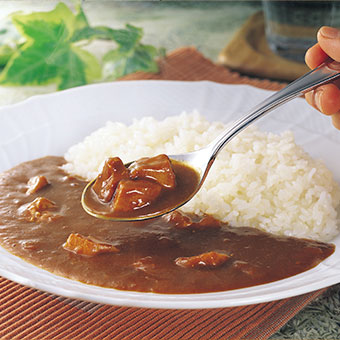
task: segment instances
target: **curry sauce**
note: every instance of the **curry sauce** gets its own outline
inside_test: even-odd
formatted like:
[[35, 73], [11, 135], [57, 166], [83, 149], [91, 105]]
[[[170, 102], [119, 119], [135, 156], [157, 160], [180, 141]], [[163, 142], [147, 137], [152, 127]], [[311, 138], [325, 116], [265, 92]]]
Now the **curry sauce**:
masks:
[[189, 216], [176, 212], [152, 220], [133, 222], [115, 222], [100, 220], [90, 216], [82, 209], [80, 201], [81, 193], [87, 182], [64, 173], [60, 166], [66, 161], [61, 157], [50, 156], [20, 164], [0, 175], [0, 243], [5, 249], [31, 263], [58, 275], [93, 285], [133, 291], [165, 293], [200, 293], [222, 291], [257, 285], [287, 278], [307, 270], [315, 266], [334, 252], [334, 245], [310, 240], [276, 236], [250, 227], [233, 227], [222, 223], [209, 216]]

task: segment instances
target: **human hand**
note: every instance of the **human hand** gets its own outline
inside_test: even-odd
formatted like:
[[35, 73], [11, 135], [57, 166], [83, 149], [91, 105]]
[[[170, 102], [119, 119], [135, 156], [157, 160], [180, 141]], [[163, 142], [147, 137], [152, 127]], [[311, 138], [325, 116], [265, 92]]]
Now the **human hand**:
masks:
[[[326, 26], [322, 26], [318, 32], [317, 37], [318, 43], [313, 46], [306, 52], [305, 59], [306, 64], [312, 69], [318, 66], [329, 57], [336, 61], [340, 62], [340, 30]], [[323, 113], [331, 116], [333, 125], [340, 130], [340, 80], [336, 80], [331, 83], [319, 86], [315, 89], [305, 94], [305, 97], [308, 103]]]

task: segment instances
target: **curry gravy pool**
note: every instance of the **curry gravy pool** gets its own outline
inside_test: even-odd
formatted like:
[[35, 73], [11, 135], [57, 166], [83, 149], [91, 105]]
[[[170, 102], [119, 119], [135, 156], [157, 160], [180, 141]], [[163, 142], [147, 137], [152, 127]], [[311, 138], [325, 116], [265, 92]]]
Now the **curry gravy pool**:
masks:
[[[81, 194], [86, 182], [68, 175], [59, 167], [66, 162], [62, 157], [50, 156], [21, 164], [3, 173], [0, 178], [0, 242], [5, 249], [31, 263], [59, 275], [93, 285], [133, 291], [165, 293], [200, 293], [221, 291], [251, 286], [274, 281], [300, 273], [315, 266], [334, 252], [334, 245], [309, 240], [276, 236], [248, 227], [233, 228], [208, 217], [203, 218], [182, 216], [178, 213], [143, 222], [113, 222], [97, 219], [88, 215], [82, 208], [80, 202]], [[65, 245], [70, 235], [79, 235], [90, 242], [96, 242], [103, 245], [102, 251], [92, 256], [85, 256], [70, 250]], [[49, 183], [33, 193], [27, 193], [27, 182], [35, 176], [44, 176]], [[32, 214], [32, 202], [40, 197], [47, 201], [40, 201], [46, 210]]]

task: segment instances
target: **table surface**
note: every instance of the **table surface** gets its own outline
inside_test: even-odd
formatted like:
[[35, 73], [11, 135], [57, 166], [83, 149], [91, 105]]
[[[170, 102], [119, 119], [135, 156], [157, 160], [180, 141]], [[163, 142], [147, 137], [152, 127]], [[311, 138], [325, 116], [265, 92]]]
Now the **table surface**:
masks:
[[[100, 1], [91, 0], [82, 2], [83, 8], [90, 22], [95, 25], [107, 25], [116, 28], [120, 28], [129, 22], [144, 29], [144, 43], [165, 47], [169, 51], [184, 46], [194, 46], [204, 55], [213, 61], [217, 60], [218, 53], [227, 45], [233, 35], [251, 14], [261, 10], [261, 1], [255, 1], [200, 2], [192, 1], [155, 2], [151, 1]], [[333, 339], [340, 338], [340, 285], [336, 285], [327, 290], [322, 296], [313, 302], [287, 323], [280, 331], [273, 335], [270, 339]], [[0, 0], [0, 27], [5, 21], [9, 13], [19, 10], [27, 11], [46, 10], [52, 9], [58, 1], [41, 2], [37, 0], [21, 1]], [[53, 85], [45, 87], [17, 87], [13, 88], [0, 87], [0, 105], [11, 104], [22, 100], [32, 95], [54, 91]], [[105, 46], [98, 45], [91, 48], [99, 55], [105, 51]], [[69, 5], [73, 2], [64, 1]]]

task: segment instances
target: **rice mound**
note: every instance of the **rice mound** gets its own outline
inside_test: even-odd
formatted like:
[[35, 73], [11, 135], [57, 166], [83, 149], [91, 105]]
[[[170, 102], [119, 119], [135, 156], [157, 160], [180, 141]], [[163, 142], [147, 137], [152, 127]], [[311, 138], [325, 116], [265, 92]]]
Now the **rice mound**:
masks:
[[[295, 144], [293, 133], [288, 130], [280, 135], [262, 132], [255, 126], [250, 126], [236, 137], [221, 151], [213, 165], [199, 193], [181, 209], [185, 212], [192, 212], [198, 214], [209, 214], [233, 226], [252, 226], [279, 235], [302, 237], [328, 242], [339, 233], [337, 211], [340, 201], [340, 187], [334, 180], [332, 174], [321, 161], [314, 160], [300, 147]], [[95, 131], [80, 143], [71, 147], [64, 156], [67, 162], [63, 168], [69, 173], [90, 180], [96, 177], [102, 167], [104, 160], [110, 156], [117, 156], [127, 162], [146, 156], [153, 156], [161, 153], [174, 154], [196, 150], [208, 144], [226, 128], [225, 124], [217, 122], [210, 122], [197, 112], [192, 112], [166, 118], [162, 121], [158, 121], [151, 117], [146, 117], [135, 121], [129, 126], [116, 122], [107, 122], [105, 126]]]

